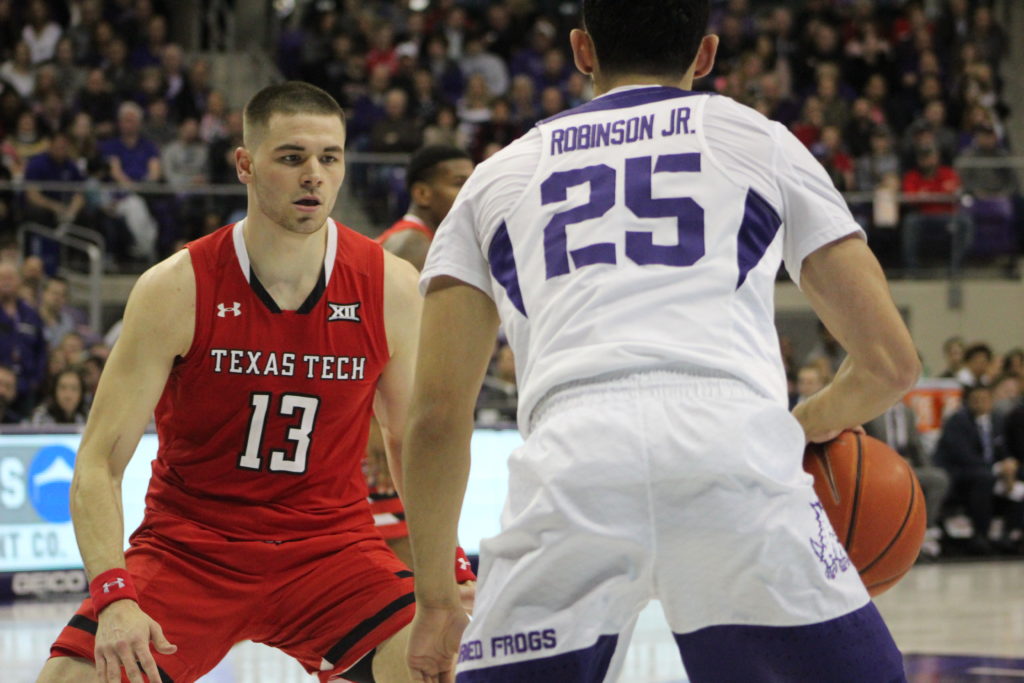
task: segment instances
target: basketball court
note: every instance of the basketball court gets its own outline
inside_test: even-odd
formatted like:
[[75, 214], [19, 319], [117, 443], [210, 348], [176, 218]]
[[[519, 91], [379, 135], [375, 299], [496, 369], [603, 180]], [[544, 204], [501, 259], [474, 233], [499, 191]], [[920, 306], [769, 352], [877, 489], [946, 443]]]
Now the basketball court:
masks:
[[[910, 683], [954, 682], [985, 683], [1024, 681], [1024, 561], [991, 561], [917, 565], [898, 586], [875, 599], [905, 655]], [[49, 645], [75, 608], [78, 602], [64, 601], [56, 602], [21, 602], [0, 606], [0, 679], [7, 683], [32, 683], [43, 662]], [[673, 683], [686, 680], [672, 638], [663, 624], [659, 606], [652, 603], [640, 617], [620, 681], [624, 683]], [[247, 643], [235, 647], [226, 660], [203, 679], [202, 683], [307, 683], [311, 680], [295, 662], [269, 647]]]

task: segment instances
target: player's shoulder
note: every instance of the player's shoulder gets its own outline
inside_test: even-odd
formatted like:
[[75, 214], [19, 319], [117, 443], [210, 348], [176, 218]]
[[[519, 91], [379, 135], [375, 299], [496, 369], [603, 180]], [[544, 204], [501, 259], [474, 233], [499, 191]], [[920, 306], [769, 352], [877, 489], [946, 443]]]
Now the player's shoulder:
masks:
[[542, 137], [539, 127], [535, 127], [476, 166], [469, 180], [466, 184], [470, 191], [478, 191], [486, 187], [500, 186], [504, 183], [521, 181], [524, 176], [531, 177], [536, 169], [542, 147]]
[[133, 289], [133, 296], [137, 298], [152, 299], [154, 304], [162, 306], [173, 306], [182, 302], [194, 301], [195, 291], [195, 269], [191, 252], [188, 248], [180, 250], [146, 270], [137, 280]]
[[781, 124], [771, 120], [753, 108], [724, 95], [716, 95], [708, 98], [703, 115], [704, 136], [710, 146], [746, 147], [749, 151], [773, 150], [777, 144], [780, 132], [785, 130]]

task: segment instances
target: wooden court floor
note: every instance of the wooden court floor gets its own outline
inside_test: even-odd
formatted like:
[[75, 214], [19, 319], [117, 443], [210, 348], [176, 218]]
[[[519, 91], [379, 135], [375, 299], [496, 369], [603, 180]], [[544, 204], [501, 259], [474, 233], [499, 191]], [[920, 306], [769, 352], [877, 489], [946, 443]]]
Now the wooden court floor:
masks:
[[[908, 676], [912, 683], [951, 682], [981, 683], [1024, 682], [1024, 561], [919, 565], [895, 588], [875, 600], [906, 657]], [[29, 683], [34, 681], [54, 636], [70, 617], [78, 603], [64, 602], [21, 602], [0, 607], [0, 680], [4, 683]], [[674, 643], [662, 620], [660, 606], [654, 602], [640, 616], [620, 680], [624, 683], [674, 683], [686, 680]], [[201, 683], [309, 683], [313, 680], [294, 661], [267, 647], [246, 642], [234, 648], [226, 659], [203, 679]]]

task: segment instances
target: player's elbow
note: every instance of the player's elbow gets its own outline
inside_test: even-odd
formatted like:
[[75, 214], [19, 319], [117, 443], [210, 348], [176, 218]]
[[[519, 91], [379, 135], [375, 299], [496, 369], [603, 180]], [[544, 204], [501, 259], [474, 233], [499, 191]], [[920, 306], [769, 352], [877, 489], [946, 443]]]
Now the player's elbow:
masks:
[[877, 382], [888, 392], [899, 395], [903, 395], [915, 386], [921, 373], [921, 361], [912, 345], [905, 349], [901, 346], [895, 349], [891, 348], [879, 356], [872, 365], [871, 371]]

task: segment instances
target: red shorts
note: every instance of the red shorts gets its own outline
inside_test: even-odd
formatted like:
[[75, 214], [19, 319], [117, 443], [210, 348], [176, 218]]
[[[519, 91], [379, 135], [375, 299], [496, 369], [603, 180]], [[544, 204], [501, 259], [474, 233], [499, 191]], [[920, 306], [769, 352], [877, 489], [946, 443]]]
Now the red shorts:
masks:
[[[126, 554], [127, 567], [134, 580], [141, 608], [160, 625], [169, 641], [179, 647], [174, 655], [153, 654], [167, 682], [190, 683], [209, 671], [240, 641], [250, 640], [278, 648], [298, 660], [309, 673], [317, 672], [322, 682], [345, 671], [411, 621], [415, 611], [412, 573], [389, 549], [372, 527], [284, 543], [231, 540], [196, 524], [170, 516], [147, 516], [148, 528], [136, 533]], [[98, 621], [88, 597], [51, 647], [51, 655], [94, 659], [94, 636]]]
[[408, 531], [403, 504], [396, 491], [389, 494], [378, 493], [374, 487], [370, 486], [368, 499], [370, 508], [377, 530], [384, 539], [389, 540], [407, 537]]

